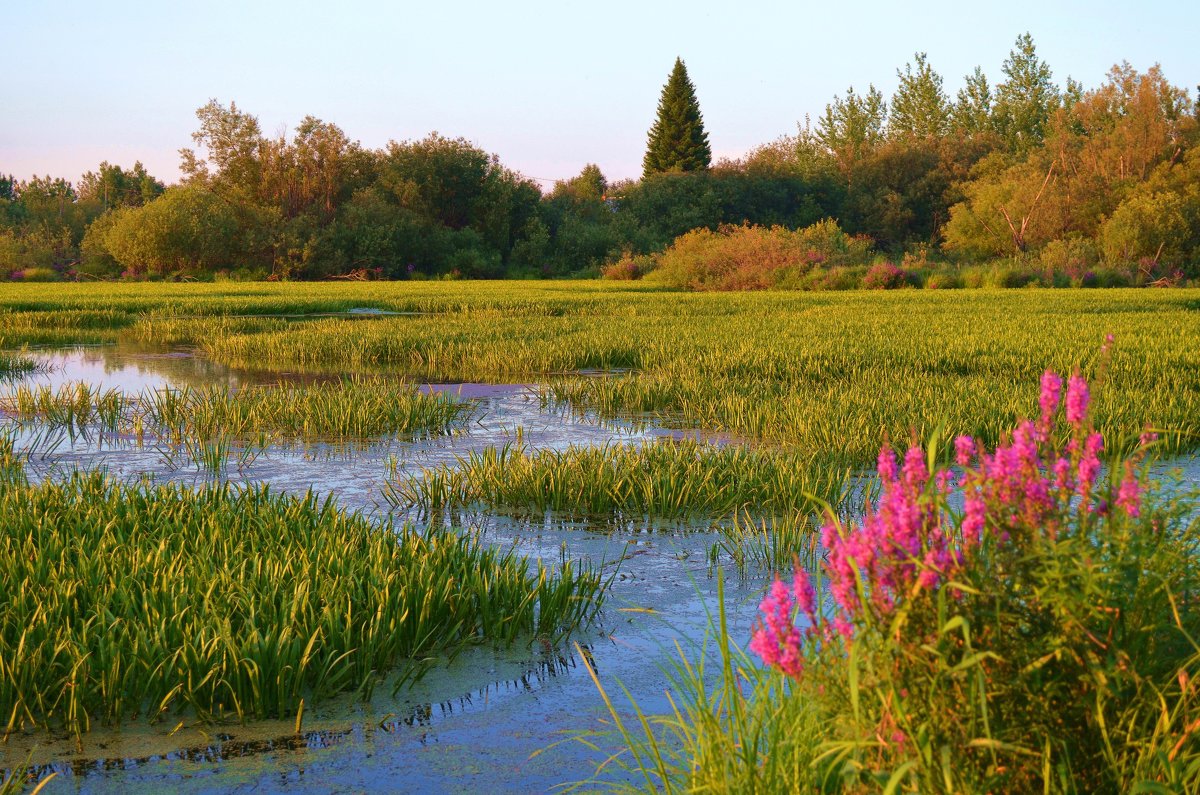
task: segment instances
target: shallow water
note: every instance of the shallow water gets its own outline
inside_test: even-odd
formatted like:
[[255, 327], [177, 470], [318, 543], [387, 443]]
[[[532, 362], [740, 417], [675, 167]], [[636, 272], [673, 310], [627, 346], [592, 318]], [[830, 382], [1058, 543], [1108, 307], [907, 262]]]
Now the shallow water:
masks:
[[[585, 779], [606, 755], [569, 739], [581, 732], [603, 730], [606, 710], [574, 646], [556, 649], [518, 647], [501, 651], [475, 649], [431, 670], [411, 689], [380, 688], [366, 705], [348, 698], [307, 707], [300, 736], [290, 721], [211, 727], [171, 718], [158, 725], [94, 730], [78, 745], [72, 737], [15, 736], [0, 748], [0, 768], [22, 763], [28, 755], [41, 774], [59, 773], [44, 791], [282, 791], [301, 786], [324, 790], [531, 792]], [[601, 625], [577, 638], [608, 689], [618, 694], [622, 682], [649, 712], [668, 709], [662, 666], [676, 656], [675, 640], [687, 647], [703, 642], [717, 591], [705, 554], [720, 536], [703, 528], [603, 527], [472, 514], [467, 522], [491, 542], [555, 562], [563, 555], [618, 569]], [[454, 393], [479, 404], [473, 419], [455, 434], [418, 439], [394, 439], [354, 449], [324, 444], [268, 448], [241, 465], [233, 461], [222, 477], [232, 482], [268, 482], [277, 489], [334, 495], [343, 506], [368, 512], [387, 511], [380, 492], [389, 470], [408, 475], [483, 448], [518, 441], [532, 448], [631, 442], [679, 433], [651, 425], [604, 421], [567, 410], [546, 410], [531, 384], [426, 384], [422, 390]], [[188, 352], [119, 345], [34, 352], [51, 370], [11, 382], [57, 386], [79, 380], [128, 392], [183, 386], [260, 384], [311, 377], [230, 369]], [[32, 478], [57, 477], [73, 469], [103, 468], [123, 479], [149, 473], [161, 480], [200, 483], [213, 476], [158, 448], [109, 435], [39, 437], [37, 426], [25, 426], [18, 438], [40, 450], [30, 467]], [[731, 613], [734, 637], [747, 637], [762, 577], [727, 583], [729, 603], [746, 603]]]

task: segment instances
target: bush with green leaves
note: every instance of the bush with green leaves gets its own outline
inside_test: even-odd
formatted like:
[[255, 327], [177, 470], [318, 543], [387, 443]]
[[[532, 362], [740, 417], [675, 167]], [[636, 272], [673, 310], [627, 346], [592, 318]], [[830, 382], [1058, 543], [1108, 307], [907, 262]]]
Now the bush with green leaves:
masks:
[[671, 286], [697, 290], [729, 290], [766, 289], [779, 286], [799, 286], [810, 273], [831, 267], [861, 265], [868, 262], [873, 253], [870, 240], [845, 234], [835, 222], [827, 220], [796, 231], [782, 226], [723, 225], [716, 230], [698, 229], [681, 236], [659, 256], [655, 278]]
[[1063, 396], [1062, 379], [1049, 371], [1042, 377], [1041, 417], [1020, 423], [1007, 441], [989, 451], [967, 436], [954, 440], [955, 467], [944, 465], [936, 442], [910, 447], [900, 463], [887, 447], [878, 456], [879, 494], [858, 523], [829, 522], [823, 532], [824, 564], [771, 584], [748, 648], [767, 666], [766, 670], [734, 648], [723, 620], [717, 686], [704, 677], [705, 660], [684, 661], [676, 673], [677, 711], [634, 732], [617, 719], [638, 772], [654, 788], [694, 791], [719, 786], [743, 791], [906, 792], [1196, 792], [1200, 786], [1200, 527], [1192, 500], [1164, 490], [1149, 480], [1146, 456], [1155, 439], [1147, 432], [1130, 457], [1102, 459], [1107, 441], [1090, 425], [1088, 383], [1072, 375]]

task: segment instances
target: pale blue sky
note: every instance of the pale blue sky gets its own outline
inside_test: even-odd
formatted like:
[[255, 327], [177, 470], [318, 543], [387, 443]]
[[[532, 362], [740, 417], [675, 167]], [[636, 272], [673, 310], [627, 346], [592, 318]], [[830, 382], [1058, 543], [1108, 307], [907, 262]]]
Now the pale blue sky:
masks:
[[1060, 84], [1070, 75], [1094, 87], [1113, 63], [1125, 59], [1141, 70], [1158, 61], [1171, 81], [1193, 91], [1200, 80], [1200, 3], [1175, 0], [1129, 2], [828, 2], [531, 2], [255, 2], [0, 0], [6, 68], [0, 83], [0, 171], [25, 178], [35, 173], [75, 178], [104, 159], [127, 166], [138, 158], [168, 183], [177, 178], [178, 148], [189, 145], [195, 109], [213, 97], [257, 114], [265, 133], [293, 126], [308, 113], [333, 122], [370, 148], [434, 131], [469, 139], [528, 176], [553, 179], [571, 176], [593, 161], [612, 179], [637, 176], [659, 93], [676, 55], [684, 57], [698, 94], [715, 155], [734, 156], [791, 131], [806, 114], [818, 115], [835, 92], [873, 82], [889, 97], [896, 84], [895, 70], [923, 50], [953, 96], [966, 74], [979, 64], [994, 83], [1017, 34], [1029, 30]]

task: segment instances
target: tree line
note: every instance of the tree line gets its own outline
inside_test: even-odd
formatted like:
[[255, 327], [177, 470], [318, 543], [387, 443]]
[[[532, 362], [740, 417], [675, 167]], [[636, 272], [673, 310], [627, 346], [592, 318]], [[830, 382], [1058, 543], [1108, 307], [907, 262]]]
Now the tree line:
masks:
[[198, 110], [192, 147], [181, 150], [181, 181], [167, 188], [139, 163], [127, 169], [104, 162], [74, 185], [62, 178], [0, 179], [0, 275], [16, 279], [156, 277], [324, 278], [351, 275], [394, 278], [594, 275], [605, 264], [661, 251], [688, 231], [744, 224], [799, 229], [831, 218], [845, 234], [871, 239], [876, 251], [965, 263], [997, 258], [1034, 259], [1057, 268], [1134, 267], [1197, 275], [1200, 251], [1200, 125], [1190, 92], [1171, 84], [1156, 65], [1142, 72], [1120, 63], [1092, 90], [1069, 78], [1061, 86], [1027, 34], [1018, 37], [995, 84], [977, 67], [953, 98], [923, 52], [897, 71], [898, 87], [890, 98], [871, 85], [835, 96], [820, 116], [739, 159], [713, 162], [695, 87], [678, 59], [663, 90], [639, 179], [610, 183], [595, 164], [547, 191], [469, 141], [437, 134], [369, 150], [333, 124], [308, 116], [289, 134], [266, 136], [252, 113], [213, 100]]

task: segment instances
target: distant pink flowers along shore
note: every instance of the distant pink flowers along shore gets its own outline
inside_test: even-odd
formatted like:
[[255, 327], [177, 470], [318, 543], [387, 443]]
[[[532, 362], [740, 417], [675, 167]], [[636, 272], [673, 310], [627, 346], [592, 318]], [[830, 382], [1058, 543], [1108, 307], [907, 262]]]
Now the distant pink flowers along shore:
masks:
[[[882, 488], [878, 504], [867, 512], [860, 525], [825, 524], [821, 538], [827, 554], [822, 577], [832, 603], [832, 611], [821, 610], [809, 573], [799, 566], [790, 585], [776, 578], [761, 605], [761, 616], [749, 646], [767, 664], [794, 678], [802, 674], [805, 641], [850, 640], [861, 621], [879, 625], [894, 614], [898, 605], [935, 591], [969, 565], [985, 540], [994, 544], [1023, 544], [1039, 533], [1052, 538], [1115, 511], [1138, 518], [1144, 488], [1131, 461], [1125, 462], [1123, 479], [1112, 506], [1096, 488], [1104, 442], [1089, 422], [1089, 384], [1077, 373], [1067, 380], [1064, 397], [1062, 377], [1048, 370], [1042, 377], [1039, 421], [1022, 421], [1012, 433], [1010, 444], [998, 446], [990, 455], [969, 436], [960, 436], [953, 442], [959, 473], [947, 469], [931, 472], [922, 447], [910, 446], [901, 464], [888, 446], [880, 451], [877, 468]], [[963, 492], [963, 512], [957, 520], [945, 506], [952, 491]], [[1054, 437], [1060, 408], [1065, 427], [1065, 445]], [[799, 614], [807, 619], [803, 632], [794, 621]], [[1149, 432], [1142, 437], [1143, 446], [1155, 438]]]

